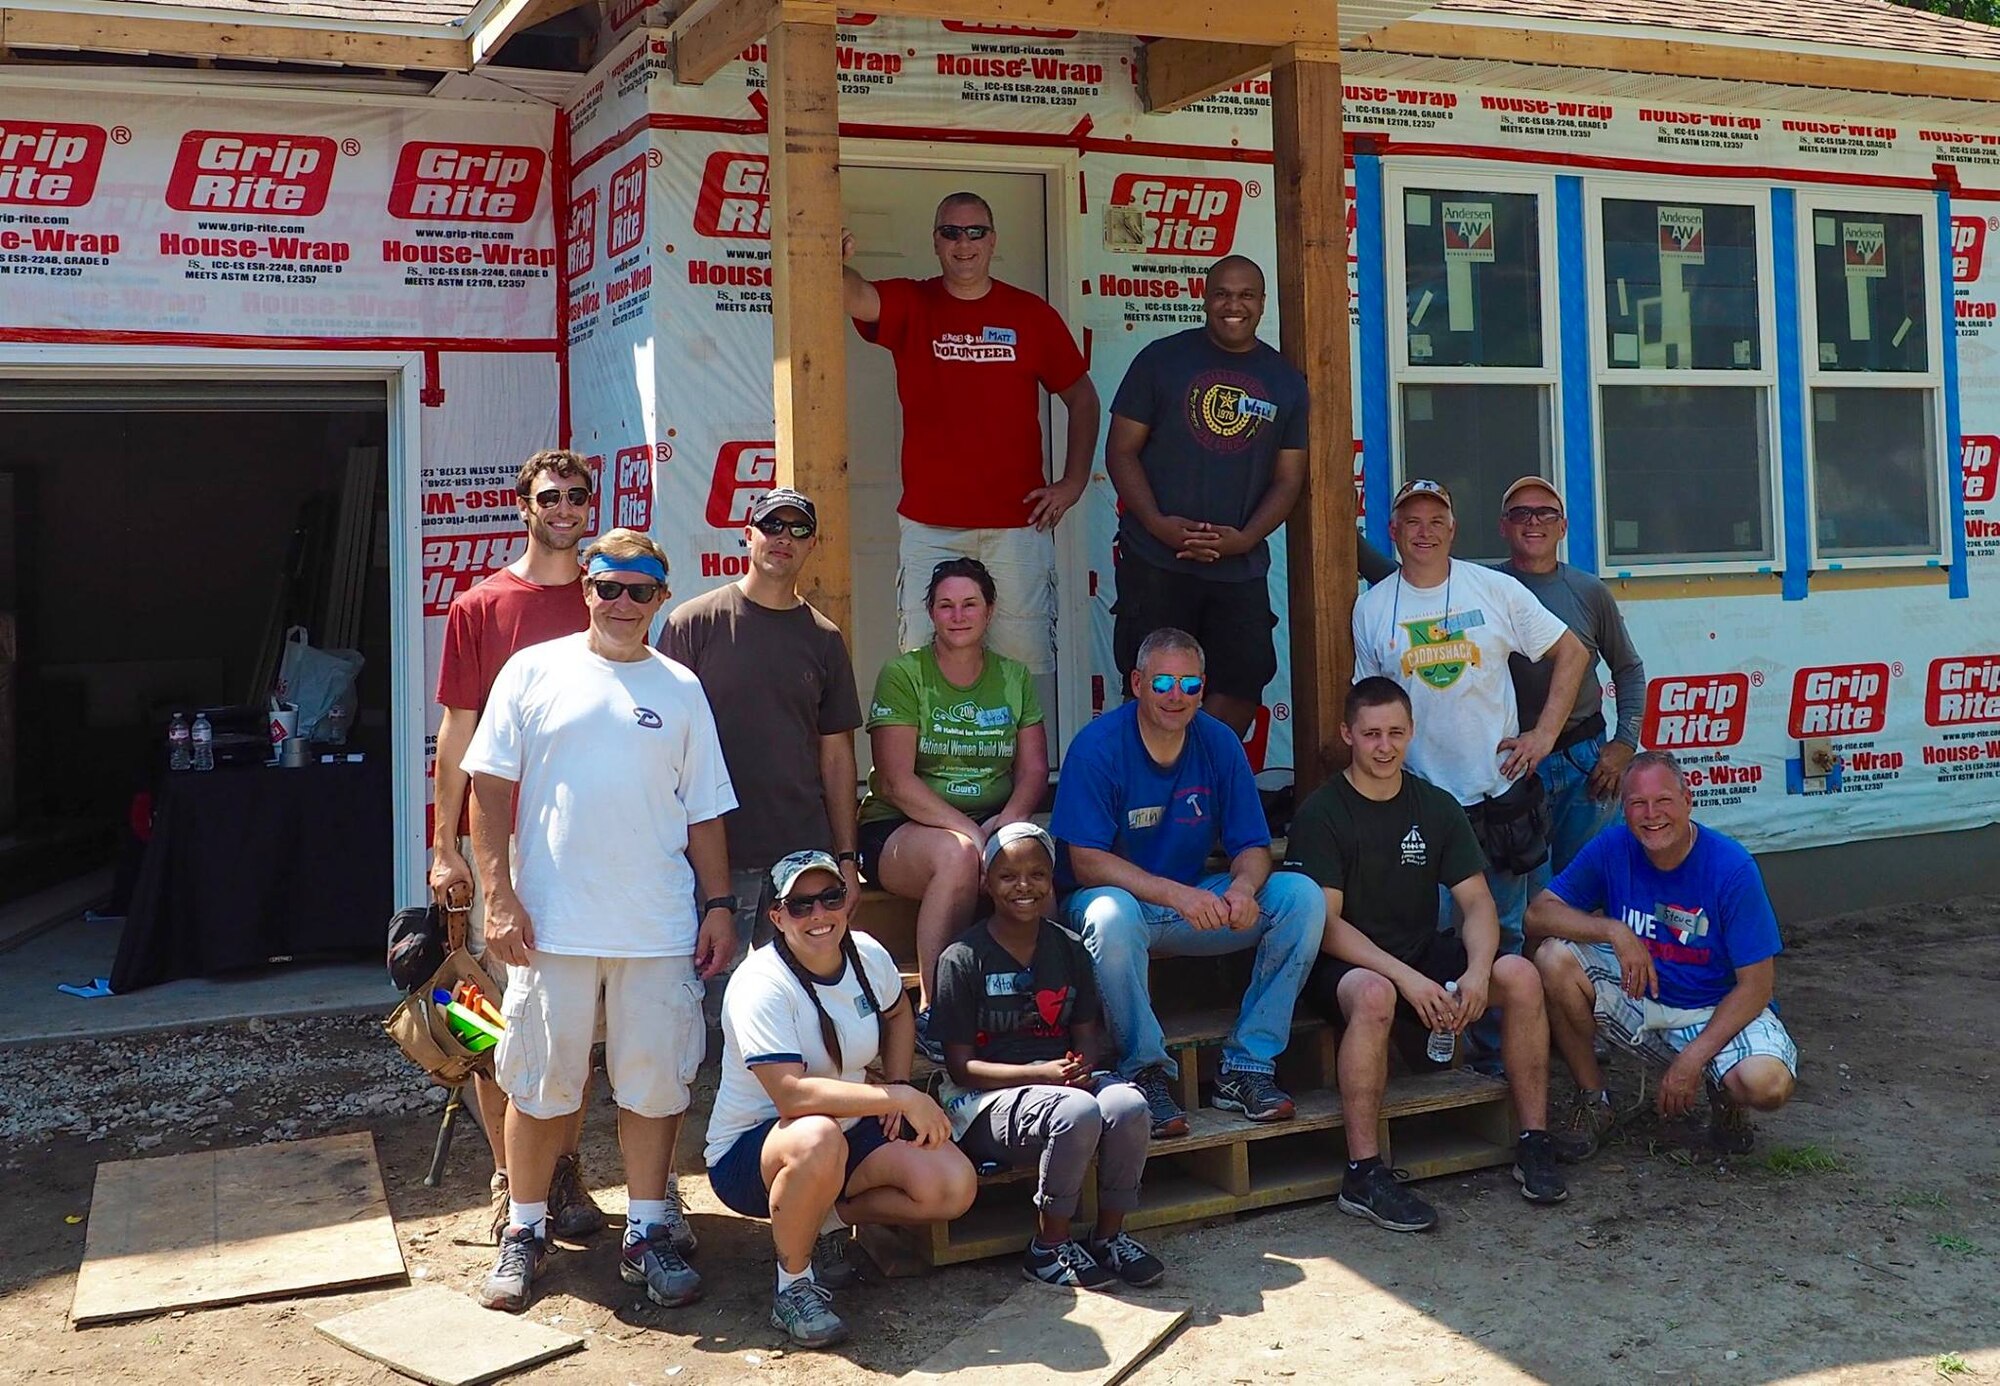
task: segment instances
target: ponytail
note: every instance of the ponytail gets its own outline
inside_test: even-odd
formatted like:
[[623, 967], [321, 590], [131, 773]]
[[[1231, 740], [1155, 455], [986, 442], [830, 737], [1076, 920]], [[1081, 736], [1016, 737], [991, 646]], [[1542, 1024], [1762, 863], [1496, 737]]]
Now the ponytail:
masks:
[[[780, 958], [803, 987], [816, 1012], [823, 1044], [837, 1069], [844, 1070], [845, 1065], [836, 1026], [820, 999], [814, 978], [789, 950], [782, 932], [776, 932], [771, 943]], [[881, 1004], [875, 993], [858, 953], [852, 931], [843, 933], [840, 947], [843, 957], [853, 973], [876, 1018], [878, 1030], [878, 1058], [886, 1045], [886, 1025]]]

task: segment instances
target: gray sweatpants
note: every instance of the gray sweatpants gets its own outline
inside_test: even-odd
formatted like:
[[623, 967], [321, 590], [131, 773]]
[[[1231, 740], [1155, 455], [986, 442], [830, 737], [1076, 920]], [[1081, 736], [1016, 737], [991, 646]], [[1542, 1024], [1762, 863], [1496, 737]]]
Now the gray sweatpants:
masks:
[[1101, 1210], [1124, 1213], [1136, 1207], [1151, 1134], [1150, 1118], [1143, 1093], [1130, 1083], [1106, 1079], [1095, 1093], [1077, 1088], [1035, 1085], [1005, 1090], [978, 1113], [959, 1143], [970, 1159], [1018, 1166], [1032, 1152], [1040, 1151], [1039, 1183], [1033, 1201], [1038, 1208], [1054, 1216], [1073, 1217], [1079, 1204], [1084, 1174], [1094, 1153], [1098, 1159], [1098, 1199]]

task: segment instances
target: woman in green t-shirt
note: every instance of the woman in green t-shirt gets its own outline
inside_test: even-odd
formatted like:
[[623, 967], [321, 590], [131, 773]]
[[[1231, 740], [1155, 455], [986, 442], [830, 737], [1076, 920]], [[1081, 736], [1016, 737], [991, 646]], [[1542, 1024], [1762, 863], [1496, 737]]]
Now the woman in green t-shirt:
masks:
[[918, 900], [917, 940], [922, 1008], [918, 1018], [918, 1043], [935, 1058], [927, 1033], [928, 1011], [939, 953], [969, 926], [980, 888], [982, 848], [988, 834], [1004, 823], [1027, 819], [1038, 807], [1049, 780], [1046, 731], [1032, 676], [1023, 664], [987, 650], [984, 643], [996, 600], [994, 579], [978, 559], [952, 559], [935, 566], [925, 596], [935, 635], [930, 643], [890, 660], [877, 679], [867, 721], [874, 763], [860, 817], [861, 867], [870, 880], [897, 895]]

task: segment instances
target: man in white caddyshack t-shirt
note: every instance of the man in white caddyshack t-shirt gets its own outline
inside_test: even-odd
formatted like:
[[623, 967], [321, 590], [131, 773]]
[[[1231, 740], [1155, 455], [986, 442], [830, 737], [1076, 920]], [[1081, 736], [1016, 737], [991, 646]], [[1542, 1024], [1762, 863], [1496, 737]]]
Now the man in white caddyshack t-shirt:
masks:
[[[1465, 807], [1488, 859], [1486, 878], [1500, 915], [1503, 952], [1521, 953], [1528, 873], [1547, 856], [1547, 814], [1534, 771], [1559, 736], [1590, 658], [1576, 636], [1514, 577], [1450, 557], [1455, 524], [1449, 492], [1434, 480], [1411, 480], [1396, 493], [1389, 524], [1401, 565], [1398, 574], [1374, 585], [1355, 603], [1352, 619], [1355, 679], [1384, 675], [1404, 688], [1412, 700], [1416, 731], [1408, 751], [1407, 768], [1453, 795]], [[1508, 656], [1518, 653], [1531, 661], [1554, 660], [1554, 671], [1542, 717], [1534, 728], [1521, 728]]]
[[495, 1077], [512, 1101], [506, 1132], [511, 1207], [498, 1261], [479, 1298], [485, 1306], [518, 1312], [527, 1306], [547, 1242], [547, 1190], [568, 1117], [579, 1105], [601, 1014], [629, 1194], [620, 1276], [662, 1305], [685, 1304], [700, 1295], [700, 1277], [674, 1248], [669, 1221], [669, 1161], [704, 1046], [703, 981], [728, 965], [735, 938], [722, 816], [737, 806], [708, 705], [695, 675], [647, 646], [648, 627], [668, 596], [665, 555], [648, 536], [615, 528], [590, 547], [584, 579], [589, 625], [585, 632], [523, 649], [504, 664], [462, 763], [474, 783], [473, 841], [481, 880], [489, 883], [486, 914], [487, 957], [509, 967]]

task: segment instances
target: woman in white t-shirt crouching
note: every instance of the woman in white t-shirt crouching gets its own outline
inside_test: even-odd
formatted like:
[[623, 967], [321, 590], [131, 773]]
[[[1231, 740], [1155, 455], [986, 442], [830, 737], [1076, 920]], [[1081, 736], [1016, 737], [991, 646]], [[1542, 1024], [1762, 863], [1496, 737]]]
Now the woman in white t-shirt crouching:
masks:
[[[970, 1207], [977, 1187], [973, 1167], [952, 1141], [949, 1122], [935, 1101], [908, 1083], [916, 1030], [895, 961], [874, 938], [848, 930], [851, 899], [837, 862], [823, 851], [790, 854], [772, 867], [774, 939], [745, 960], [729, 983], [722, 1010], [724, 1058], [705, 1151], [712, 1186], [720, 1201], [742, 1215], [770, 1219], [778, 1264], [772, 1322], [801, 1347], [822, 1347], [845, 1339], [848, 1329], [831, 1309], [831, 1291], [852, 1282], [855, 1273], [845, 1255], [850, 1223], [919, 1224], [956, 1218]], [[890, 1079], [880, 1086], [865, 1081], [865, 1069], [877, 1062]]]

